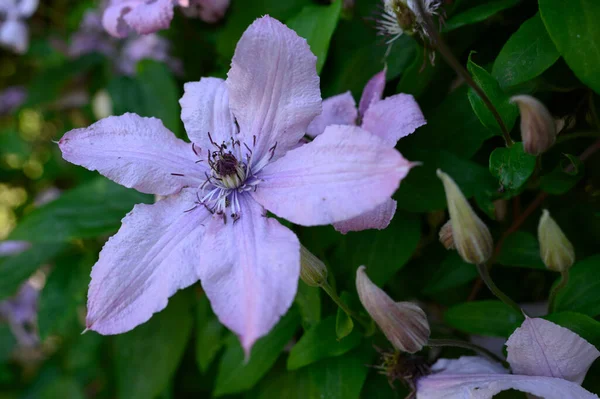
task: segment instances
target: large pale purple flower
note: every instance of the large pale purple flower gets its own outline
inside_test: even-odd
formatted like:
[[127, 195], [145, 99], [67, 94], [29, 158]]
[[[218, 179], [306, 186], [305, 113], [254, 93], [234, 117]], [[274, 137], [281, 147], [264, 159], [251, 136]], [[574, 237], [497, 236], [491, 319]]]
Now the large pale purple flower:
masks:
[[399, 153], [377, 137], [355, 126], [332, 126], [310, 143], [295, 149], [309, 124], [321, 111], [321, 100], [315, 58], [305, 41], [278, 21], [267, 16], [254, 22], [239, 40], [227, 80], [203, 78], [198, 82], [186, 84], [181, 104], [183, 121], [192, 144], [179, 140], [156, 119], [129, 114], [104, 119], [85, 129], [78, 129], [65, 134], [59, 144], [65, 160], [98, 172], [125, 186], [168, 197], [152, 205], [138, 205], [124, 218], [121, 230], [106, 243], [93, 270], [88, 299], [87, 328], [105, 334], [123, 333], [144, 322], [166, 306], [169, 297], [178, 290], [200, 280], [221, 322], [238, 334], [247, 354], [257, 338], [266, 334], [288, 309], [296, 293], [300, 266], [300, 247], [297, 237], [275, 219], [267, 217], [266, 210], [295, 223], [309, 226], [333, 223], [354, 217], [387, 201], [411, 166]]
[[229, 6], [230, 0], [112, 0], [106, 9], [103, 18], [103, 25], [110, 34], [116, 37], [126, 37], [132, 30], [140, 34], [147, 34], [168, 28], [173, 17], [175, 6], [181, 7], [187, 15], [198, 17], [206, 22], [213, 23], [221, 19]]
[[22, 54], [26, 52], [29, 46], [29, 35], [28, 28], [24, 20], [32, 15], [38, 7], [38, 0], [2, 0], [0, 3], [0, 45], [9, 49], [17, 53]]
[[[327, 126], [337, 124], [359, 126], [382, 139], [385, 144], [392, 148], [396, 145], [398, 140], [411, 134], [419, 127], [427, 123], [413, 96], [405, 94], [398, 94], [382, 99], [386, 81], [386, 71], [383, 70], [370, 79], [364, 89], [357, 109], [355, 101], [350, 92], [345, 93], [331, 97], [323, 101], [323, 112], [311, 122], [307, 131], [308, 135], [315, 137], [323, 132]], [[375, 208], [356, 217], [334, 224], [335, 229], [345, 234], [350, 231], [359, 231], [367, 229], [383, 229], [388, 226], [396, 211], [396, 201], [390, 198], [386, 202]]]
[[546, 399], [585, 399], [598, 397], [580, 386], [589, 368], [600, 353], [595, 347], [572, 331], [540, 318], [526, 318], [522, 326], [513, 333], [507, 342], [507, 359], [512, 371], [512, 375], [499, 364], [477, 357], [462, 357], [458, 359], [440, 359], [432, 367], [432, 374], [419, 380], [417, 384], [417, 399], [488, 399], [502, 391], [512, 389], [528, 393]]

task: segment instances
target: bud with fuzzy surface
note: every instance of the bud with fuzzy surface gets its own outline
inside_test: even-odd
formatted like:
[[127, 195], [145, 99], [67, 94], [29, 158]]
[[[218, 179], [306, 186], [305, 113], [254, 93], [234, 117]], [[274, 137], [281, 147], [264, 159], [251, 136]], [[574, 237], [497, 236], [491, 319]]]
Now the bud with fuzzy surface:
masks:
[[545, 209], [540, 220], [538, 227], [538, 238], [540, 245], [540, 254], [543, 262], [549, 270], [563, 272], [569, 269], [573, 264], [575, 260], [575, 254], [573, 246], [558, 225], [550, 215], [549, 211]]
[[521, 130], [523, 145], [525, 152], [536, 156], [548, 150], [556, 142], [557, 131], [555, 122], [549, 111], [542, 102], [531, 96], [527, 95], [518, 95], [510, 98], [510, 102], [518, 105], [521, 116]]

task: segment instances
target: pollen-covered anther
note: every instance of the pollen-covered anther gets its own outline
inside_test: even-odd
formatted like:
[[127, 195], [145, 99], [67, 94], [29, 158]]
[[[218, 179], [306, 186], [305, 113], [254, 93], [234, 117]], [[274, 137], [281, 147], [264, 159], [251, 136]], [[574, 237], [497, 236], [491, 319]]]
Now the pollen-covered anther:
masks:
[[224, 154], [215, 162], [213, 170], [213, 176], [226, 188], [232, 189], [240, 187], [246, 179], [246, 170], [244, 165], [238, 162], [238, 161], [233, 154]]

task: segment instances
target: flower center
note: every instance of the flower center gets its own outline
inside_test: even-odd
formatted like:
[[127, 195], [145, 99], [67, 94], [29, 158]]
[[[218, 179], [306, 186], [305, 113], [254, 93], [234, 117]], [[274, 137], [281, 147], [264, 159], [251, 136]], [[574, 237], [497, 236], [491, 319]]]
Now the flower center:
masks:
[[212, 166], [211, 164], [213, 177], [221, 183], [225, 188], [232, 189], [240, 187], [246, 179], [246, 169], [245, 165], [241, 164], [233, 154], [229, 153], [217, 154], [217, 159]]

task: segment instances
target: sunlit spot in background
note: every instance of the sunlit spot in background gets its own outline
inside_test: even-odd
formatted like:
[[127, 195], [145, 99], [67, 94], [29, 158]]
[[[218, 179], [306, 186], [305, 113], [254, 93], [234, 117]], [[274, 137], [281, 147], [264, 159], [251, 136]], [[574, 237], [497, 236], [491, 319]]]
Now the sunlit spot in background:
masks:
[[0, 184], [0, 240], [5, 239], [15, 226], [16, 222], [16, 217], [13, 210], [26, 202], [28, 196], [26, 190], [21, 187], [14, 187], [4, 184]]
[[19, 132], [21, 137], [26, 141], [33, 141], [38, 138], [41, 134], [42, 130], [43, 119], [41, 114], [34, 110], [30, 109], [26, 109], [19, 113]]

